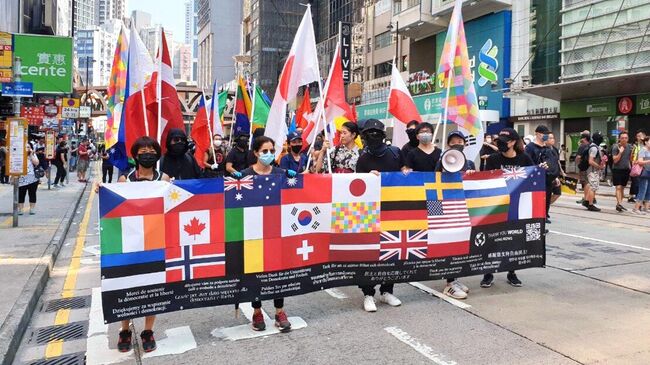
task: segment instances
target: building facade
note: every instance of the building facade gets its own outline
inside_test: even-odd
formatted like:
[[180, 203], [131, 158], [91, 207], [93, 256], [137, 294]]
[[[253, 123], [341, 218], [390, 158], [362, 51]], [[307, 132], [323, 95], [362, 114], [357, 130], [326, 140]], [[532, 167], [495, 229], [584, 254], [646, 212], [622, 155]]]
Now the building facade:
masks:
[[174, 78], [178, 84], [181, 82], [186, 84], [191, 82], [192, 72], [192, 52], [191, 45], [183, 43], [176, 43], [173, 56], [173, 64]]
[[96, 10], [97, 0], [76, 0], [72, 2], [73, 16], [73, 37], [77, 31], [82, 30], [94, 29], [97, 24], [97, 14]]
[[192, 64], [191, 75], [187, 81], [196, 82], [198, 70], [198, 48], [197, 21], [198, 1], [194, 0], [186, 0], [185, 5], [185, 29], [184, 27], [185, 35], [184, 40], [185, 44], [190, 45], [191, 49]]
[[79, 30], [75, 36], [74, 42], [76, 54], [76, 68], [82, 81], [82, 85], [97, 86], [104, 86], [108, 85], [110, 75], [112, 66], [113, 56], [121, 21], [116, 19], [111, 19], [101, 26], [94, 29], [86, 30]]

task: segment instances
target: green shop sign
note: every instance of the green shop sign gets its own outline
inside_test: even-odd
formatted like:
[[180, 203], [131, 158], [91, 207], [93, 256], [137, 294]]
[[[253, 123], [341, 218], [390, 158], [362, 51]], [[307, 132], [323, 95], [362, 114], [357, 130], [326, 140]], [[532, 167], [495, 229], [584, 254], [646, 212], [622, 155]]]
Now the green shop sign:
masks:
[[616, 115], [616, 98], [603, 98], [601, 99], [596, 99], [561, 102], [560, 111], [560, 118], [565, 119], [573, 118], [594, 117], [612, 116]]
[[21, 80], [27, 82], [33, 82], [34, 93], [49, 93], [68, 94], [72, 93], [72, 81], [73, 45], [72, 38], [36, 35], [14, 34], [14, 50], [15, 56], [21, 58]]
[[[420, 95], [413, 97], [414, 102], [418, 110], [421, 115], [433, 115], [440, 114], [442, 109], [441, 105], [443, 98], [443, 92], [438, 92], [436, 93], [432, 93]], [[357, 115], [360, 120], [367, 119], [386, 119], [387, 115], [387, 102], [379, 102], [377, 103], [365, 104], [357, 106]]]
[[636, 106], [636, 114], [650, 114], [650, 94], [647, 94], [643, 95], [637, 95], [636, 100], [637, 101]]

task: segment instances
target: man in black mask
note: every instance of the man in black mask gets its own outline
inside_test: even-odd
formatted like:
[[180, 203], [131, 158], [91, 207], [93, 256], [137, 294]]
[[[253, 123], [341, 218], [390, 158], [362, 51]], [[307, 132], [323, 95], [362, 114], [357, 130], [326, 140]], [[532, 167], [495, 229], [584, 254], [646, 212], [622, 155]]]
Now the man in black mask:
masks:
[[417, 136], [417, 131], [416, 129], [419, 124], [419, 122], [415, 120], [411, 120], [406, 127], [406, 132], [408, 136], [409, 140], [401, 149], [401, 154], [405, 160], [411, 150], [418, 147], [419, 143]]
[[182, 129], [172, 128], [167, 135], [166, 146], [167, 150], [161, 161], [161, 170], [171, 178], [182, 180], [199, 178], [203, 175], [201, 169], [192, 155], [187, 153], [189, 149], [187, 135]]
[[232, 177], [239, 178], [243, 176], [240, 171], [245, 169], [255, 162], [251, 160], [248, 148], [249, 148], [249, 134], [239, 133], [235, 137], [235, 139], [233, 147], [226, 158], [226, 170]]

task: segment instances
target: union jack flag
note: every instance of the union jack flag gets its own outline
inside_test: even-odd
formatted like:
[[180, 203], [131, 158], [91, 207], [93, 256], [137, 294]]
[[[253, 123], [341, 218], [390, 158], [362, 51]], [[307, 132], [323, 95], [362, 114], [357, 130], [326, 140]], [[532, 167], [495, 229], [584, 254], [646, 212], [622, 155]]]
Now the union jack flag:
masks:
[[517, 168], [504, 168], [503, 171], [503, 177], [507, 180], [516, 180], [520, 178], [524, 180], [527, 176], [526, 171], [524, 167], [521, 167]]
[[250, 175], [242, 178], [241, 179], [237, 179], [229, 177], [224, 177], [224, 190], [227, 191], [234, 189], [239, 190], [245, 189], [252, 190], [254, 186], [253, 177], [254, 176]]
[[382, 231], [380, 237], [380, 261], [407, 260], [427, 259], [428, 234], [428, 230], [404, 230], [400, 231]]

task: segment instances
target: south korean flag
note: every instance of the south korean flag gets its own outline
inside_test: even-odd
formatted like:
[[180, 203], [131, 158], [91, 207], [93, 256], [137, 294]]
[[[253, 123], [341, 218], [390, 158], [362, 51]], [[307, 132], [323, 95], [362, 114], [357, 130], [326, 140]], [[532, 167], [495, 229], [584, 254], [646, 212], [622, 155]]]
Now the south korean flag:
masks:
[[331, 217], [332, 211], [331, 204], [324, 204], [307, 203], [303, 204], [290, 204], [282, 205], [282, 236], [287, 237], [311, 233], [330, 233], [331, 227]]

